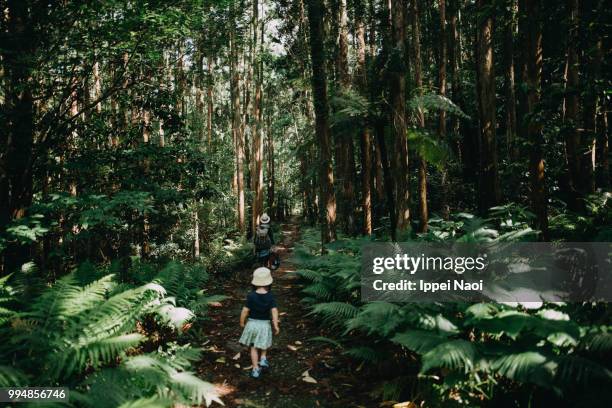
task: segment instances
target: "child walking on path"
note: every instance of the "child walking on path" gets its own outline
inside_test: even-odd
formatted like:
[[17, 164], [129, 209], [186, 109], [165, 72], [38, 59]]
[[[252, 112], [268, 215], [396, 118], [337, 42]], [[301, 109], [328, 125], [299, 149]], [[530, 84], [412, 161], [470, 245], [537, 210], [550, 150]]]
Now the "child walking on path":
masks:
[[246, 303], [242, 310], [240, 318], [240, 325], [244, 328], [239, 342], [244, 345], [250, 347], [250, 353], [253, 367], [251, 375], [254, 379], [260, 376], [262, 368], [268, 368], [267, 351], [270, 347], [272, 343], [272, 326], [273, 324], [275, 334], [279, 335], [279, 314], [275, 298], [273, 294], [270, 290], [270, 286], [273, 281], [270, 269], [263, 267], [259, 267], [253, 273], [252, 283], [253, 289], [247, 296]]

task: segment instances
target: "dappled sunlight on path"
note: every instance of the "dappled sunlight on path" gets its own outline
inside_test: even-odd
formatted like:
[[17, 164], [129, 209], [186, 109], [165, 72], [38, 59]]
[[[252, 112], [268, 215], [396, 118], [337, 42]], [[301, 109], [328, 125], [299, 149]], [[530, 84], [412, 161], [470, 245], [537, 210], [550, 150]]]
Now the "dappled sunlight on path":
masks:
[[371, 406], [366, 402], [356, 402], [358, 392], [362, 392], [359, 382], [347, 368], [347, 360], [338, 351], [323, 343], [310, 341], [314, 337], [324, 334], [307, 315], [308, 311], [300, 302], [300, 289], [296, 282], [296, 265], [291, 264], [290, 259], [293, 246], [299, 235], [299, 227], [297, 223], [282, 224], [281, 238], [277, 250], [281, 258], [281, 267], [272, 273], [275, 280], [272, 289], [279, 303], [281, 334], [275, 337], [269, 356], [271, 367], [258, 379], [249, 378], [251, 366], [248, 350], [238, 343], [241, 331], [238, 320], [247, 293], [250, 289], [249, 281], [252, 270], [245, 270], [220, 283], [215, 290], [228, 296], [219, 308], [211, 308], [209, 326], [202, 331], [207, 335], [199, 345], [205, 350], [198, 368], [199, 375], [216, 385], [227, 407], [288, 407]]

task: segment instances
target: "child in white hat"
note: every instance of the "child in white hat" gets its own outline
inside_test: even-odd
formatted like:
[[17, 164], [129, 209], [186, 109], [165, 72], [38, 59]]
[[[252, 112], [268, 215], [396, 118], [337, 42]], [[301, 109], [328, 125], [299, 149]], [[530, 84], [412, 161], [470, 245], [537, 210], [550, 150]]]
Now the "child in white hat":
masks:
[[267, 349], [272, 345], [272, 326], [273, 324], [275, 334], [279, 335], [279, 314], [275, 298], [273, 294], [270, 290], [270, 286], [273, 281], [270, 269], [263, 267], [259, 267], [253, 273], [253, 277], [251, 283], [254, 289], [247, 295], [246, 304], [242, 310], [240, 318], [240, 325], [244, 328], [239, 342], [244, 345], [250, 347], [250, 353], [253, 367], [251, 375], [254, 379], [260, 376], [262, 368], [269, 368], [269, 363], [267, 357]]

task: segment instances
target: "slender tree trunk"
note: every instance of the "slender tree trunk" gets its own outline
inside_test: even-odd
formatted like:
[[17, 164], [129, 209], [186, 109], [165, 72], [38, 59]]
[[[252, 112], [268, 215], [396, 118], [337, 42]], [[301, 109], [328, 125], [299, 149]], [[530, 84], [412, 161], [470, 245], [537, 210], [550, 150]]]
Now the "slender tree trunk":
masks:
[[237, 65], [238, 55], [237, 42], [235, 28], [236, 22], [234, 8], [232, 11], [233, 16], [231, 24], [230, 35], [230, 71], [232, 110], [232, 132], [235, 143], [236, 157], [236, 180], [237, 202], [237, 227], [242, 234], [246, 233], [245, 216], [245, 202], [244, 179], [244, 136], [242, 130], [241, 109], [240, 104], [239, 73]]
[[198, 203], [194, 199], [194, 208], [193, 212], [194, 220], [194, 260], [198, 260], [200, 256], [200, 247], [199, 226]]
[[602, 134], [601, 129], [597, 129], [597, 119], [598, 103], [601, 92], [601, 69], [604, 58], [604, 46], [600, 32], [604, 31], [603, 25], [600, 21], [602, 15], [606, 14], [605, 8], [607, 3], [602, 0], [598, 4], [596, 8], [590, 7], [585, 7], [583, 27], [590, 27], [585, 30], [586, 43], [589, 47], [583, 54], [585, 70], [583, 97], [583, 115], [584, 141], [581, 147], [583, 154], [581, 161], [581, 177], [583, 181], [583, 191], [585, 195], [595, 192], [596, 182], [595, 174], [599, 169], [597, 150], [597, 136]]
[[600, 187], [605, 190], [610, 188], [610, 174], [609, 151], [609, 134], [610, 130], [608, 120], [608, 116], [610, 109], [607, 105], [608, 101], [606, 97], [602, 96], [601, 99], [602, 111], [599, 117], [597, 147], [598, 179], [599, 188]]
[[[372, 150], [371, 141], [371, 127], [367, 124], [361, 133], [361, 152], [362, 190], [363, 234], [367, 235], [371, 235], [372, 231], [372, 196], [371, 192], [372, 180], [372, 159], [371, 154]], [[358, 65], [357, 81], [363, 95], [367, 95], [366, 47], [364, 18], [363, 17], [364, 3], [356, 4], [356, 26]]]
[[263, 139], [261, 133], [262, 78], [263, 74], [260, 59], [258, 55], [258, 45], [261, 40], [259, 37], [259, 25], [264, 23], [259, 20], [259, 1], [253, 0], [253, 20], [252, 27], [253, 31], [252, 56], [254, 83], [255, 86], [252, 110], [252, 122], [251, 126], [252, 144], [252, 157], [251, 188], [253, 192], [252, 218], [251, 223], [251, 230], [255, 231], [260, 216], [263, 210]]
[[[448, 49], [449, 53], [449, 65], [451, 81], [451, 89], [453, 102], [459, 106], [462, 106], [461, 95], [461, 86], [459, 68], [459, 61], [461, 57], [461, 52], [458, 26], [459, 20], [459, 10], [460, 4], [459, 0], [450, 0], [449, 7], [449, 37], [450, 41]], [[451, 131], [455, 136], [457, 143], [456, 150], [459, 162], [463, 161], [461, 141], [459, 137], [461, 130], [461, 124], [459, 116], [455, 115], [452, 119]]]
[[517, 131], [517, 117], [516, 106], [515, 83], [514, 54], [514, 43], [515, 21], [516, 5], [515, 0], [508, 0], [505, 19], [503, 53], [504, 51], [505, 81], [505, 115], [506, 147], [506, 152], [510, 160], [515, 160], [518, 156], [518, 152], [516, 147]]
[[528, 87], [527, 108], [529, 120], [527, 126], [527, 134], [530, 145], [530, 160], [529, 173], [531, 189], [531, 199], [533, 211], [536, 215], [536, 226], [542, 233], [542, 239], [548, 240], [548, 232], [547, 195], [545, 180], [545, 170], [543, 154], [543, 141], [542, 126], [539, 120], [533, 114], [539, 106], [541, 94], [541, 81], [543, 57], [542, 52], [541, 5], [540, 0], [524, 0], [525, 10], [527, 18], [526, 46], [527, 83]]
[[207, 59], [207, 67], [208, 71], [207, 78], [207, 128], [208, 144], [210, 148], [212, 144], [213, 134], [213, 97], [214, 75], [214, 59], [212, 55], [209, 55]]
[[569, 33], [567, 43], [567, 58], [566, 67], [567, 73], [564, 104], [565, 106], [565, 133], [566, 156], [568, 169], [570, 193], [572, 199], [570, 204], [574, 207], [578, 206], [579, 198], [583, 196], [585, 181], [581, 176], [581, 161], [583, 157], [581, 149], [581, 137], [579, 128], [580, 96], [579, 80], [580, 62], [578, 56], [579, 39], [578, 35], [579, 25], [579, 0], [568, 0], [567, 3], [569, 19]]
[[[339, 204], [340, 210], [338, 214], [339, 222], [344, 232], [350, 235], [355, 234], [355, 193], [354, 180], [356, 176], [356, 169], [354, 154], [355, 149], [352, 134], [348, 133], [345, 129], [339, 129], [334, 132], [335, 142], [336, 174], [341, 184], [341, 193], [339, 199]], [[337, 49], [335, 63], [336, 77], [338, 82], [339, 88], [342, 93], [349, 89], [350, 85], [350, 78], [348, 64], [348, 45], [347, 0], [338, 0], [336, 13], [337, 31], [338, 36], [337, 41]]]
[[393, 185], [393, 179], [389, 163], [384, 132], [385, 128], [385, 124], [383, 119], [377, 120], [375, 130], [377, 142], [377, 149], [380, 153], [381, 165], [383, 171], [384, 181], [384, 188], [386, 195], [387, 205], [389, 214], [391, 238], [394, 242], [397, 240], [396, 217], [395, 203]]
[[335, 224], [336, 220], [336, 203], [334, 189], [334, 178], [331, 160], [330, 132], [329, 127], [329, 109], [327, 97], [326, 70], [324, 47], [324, 39], [322, 19], [322, 8], [321, 0], [308, 0], [307, 5], [310, 30], [310, 49], [312, 65], [312, 76], [313, 100], [315, 111], [315, 120], [317, 140], [319, 145], [320, 205], [322, 242], [323, 244], [336, 240]]
[[[439, 95], [446, 96], [447, 80], [447, 42], [446, 19], [446, 0], [439, 0], [440, 27], [439, 38], [439, 79], [438, 77]], [[443, 219], [448, 219], [450, 210], [448, 200], [449, 190], [448, 169], [445, 163], [441, 168], [441, 211]], [[438, 129], [438, 135], [439, 139], [445, 142], [447, 137], [446, 111], [440, 109]], [[428, 229], [425, 222], [425, 230]]]
[[392, 132], [394, 139], [394, 155], [393, 159], [394, 169], [397, 212], [396, 227], [402, 232], [410, 227], [409, 199], [409, 179], [408, 150], [406, 133], [405, 80], [406, 82], [404, 18], [403, 16], [404, 8], [402, 0], [391, 0], [391, 10], [393, 51], [390, 63], [390, 76], [391, 114]]
[[493, 23], [492, 12], [493, 4], [492, 0], [477, 0], [477, 11], [479, 15], [479, 20], [477, 30], [477, 52], [478, 100], [480, 119], [480, 141], [479, 196], [479, 212], [483, 213], [500, 202], [500, 194], [496, 145], [496, 115], [495, 80], [493, 58]]
[[[413, 69], [414, 73], [415, 85], [417, 89], [417, 95], [422, 96], [423, 92], [421, 48], [420, 43], [420, 26], [418, 0], [411, 0], [411, 16], [412, 38]], [[418, 161], [418, 172], [419, 212], [420, 222], [418, 228], [419, 232], [426, 232], [428, 228], [428, 212], [427, 189], [427, 163], [419, 154]], [[425, 119], [423, 110], [420, 106], [417, 110], [417, 124], [420, 131], [425, 131]]]
[[[267, 182], [267, 203], [269, 214], [274, 214], [275, 210], [275, 170], [274, 147], [274, 140], [272, 130], [269, 122], [268, 124], [267, 129]], [[268, 116], [268, 122], [272, 119]]]

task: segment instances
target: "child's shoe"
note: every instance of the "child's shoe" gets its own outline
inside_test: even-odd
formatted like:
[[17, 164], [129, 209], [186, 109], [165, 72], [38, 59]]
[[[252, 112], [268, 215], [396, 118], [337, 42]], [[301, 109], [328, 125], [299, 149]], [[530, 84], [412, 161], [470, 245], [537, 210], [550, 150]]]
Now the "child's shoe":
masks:
[[269, 368], [270, 366], [268, 361], [267, 358], [262, 358], [259, 363], [259, 366], [262, 368]]
[[254, 368], [251, 373], [251, 377], [254, 378], [259, 378], [261, 374], [261, 368]]

